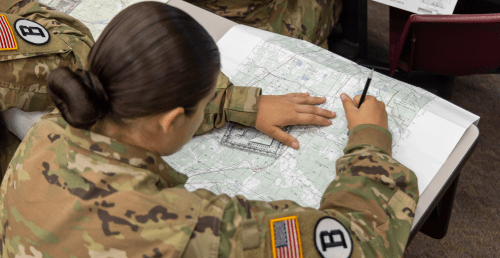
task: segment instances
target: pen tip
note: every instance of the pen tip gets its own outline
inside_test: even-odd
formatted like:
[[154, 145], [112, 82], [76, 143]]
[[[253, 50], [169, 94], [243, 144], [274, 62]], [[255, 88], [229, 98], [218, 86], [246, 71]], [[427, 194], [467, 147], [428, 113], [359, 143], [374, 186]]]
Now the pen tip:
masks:
[[370, 73], [369, 76], [370, 80], [371, 79], [373, 75], [374, 68], [373, 67]]

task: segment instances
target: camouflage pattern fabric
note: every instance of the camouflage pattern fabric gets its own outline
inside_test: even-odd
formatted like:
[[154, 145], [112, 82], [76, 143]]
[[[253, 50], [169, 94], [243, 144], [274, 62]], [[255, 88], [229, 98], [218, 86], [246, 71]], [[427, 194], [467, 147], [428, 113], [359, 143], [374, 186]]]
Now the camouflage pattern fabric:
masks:
[[284, 200], [269, 202], [248, 200], [243, 196], [217, 195], [203, 188], [190, 193], [184, 187], [187, 177], [173, 169], [158, 156], [143, 149], [85, 130], [73, 128], [66, 123], [56, 109], [35, 123], [16, 152], [1, 186], [0, 205], [2, 257], [26, 256], [43, 257], [272, 257], [269, 220], [297, 214], [304, 257], [320, 257], [314, 246], [313, 237], [315, 224], [321, 217], [330, 216], [341, 222], [349, 231], [353, 240], [352, 257], [401, 257], [409, 235], [419, 194], [415, 174], [391, 157], [391, 134], [386, 129], [372, 125], [360, 125], [352, 130], [344, 155], [336, 163], [337, 176], [325, 191], [319, 210], [300, 206], [291, 201]]
[[89, 30], [80, 22], [72, 17], [32, 0], [14, 1], [8, 1], [2, 0], [0, 5], [9, 22], [12, 26], [17, 19], [23, 18], [37, 22], [46, 28], [51, 33], [51, 39], [46, 45], [33, 45], [25, 42], [14, 33], [19, 46], [18, 50], [0, 50], [0, 112], [14, 106], [25, 111], [34, 111], [47, 110], [55, 107], [47, 93], [46, 79], [50, 71], [60, 66], [67, 66], [74, 70], [86, 67], [86, 60], [94, 41]]
[[[85, 67], [88, 54], [94, 42], [90, 31], [79, 21], [63, 13], [58, 12], [33, 0], [0, 0], [0, 14], [6, 15], [11, 27], [17, 19], [23, 18], [35, 21], [45, 27], [51, 34], [51, 41], [45, 45], [39, 46], [31, 45], [25, 42], [14, 33], [18, 46], [18, 50], [0, 50], [0, 112], [12, 107], [16, 107], [25, 111], [38, 111], [52, 109], [54, 105], [47, 93], [46, 78], [51, 71], [59, 66], [67, 66], [74, 70]], [[0, 123], [0, 170], [3, 177], [8, 164], [19, 144], [20, 140], [7, 130]]]
[[2, 179], [6, 171], [10, 161], [18, 147], [21, 142], [22, 141], [12, 133], [0, 122], [0, 175]]
[[[12, 107], [16, 107], [26, 111], [48, 110], [55, 107], [47, 93], [45, 80], [49, 72], [59, 66], [67, 66], [74, 70], [85, 68], [87, 55], [94, 42], [90, 31], [79, 21], [33, 0], [0, 0], [0, 12], [16, 15], [38, 22], [45, 27], [54, 35], [58, 35], [64, 42], [54, 40], [42, 50], [38, 47], [30, 46], [19, 40], [21, 45], [18, 51], [0, 51], [0, 112]], [[196, 5], [239, 23], [297, 38], [303, 39], [328, 49], [326, 37], [337, 23], [342, 7], [342, 2], [338, 0], [323, 0], [318, 2], [314, 1], [276, 1], [272, 2], [256, 1], [189, 1]], [[0, 131], [4, 131], [0, 137], [0, 170], [2, 177], [5, 172], [7, 165], [20, 142], [16, 137], [0, 125]], [[244, 120], [241, 112], [235, 117], [233, 112], [222, 112], [214, 126], [199, 127], [198, 133], [223, 125], [226, 117], [230, 119], [234, 117], [242, 125], [252, 125], [255, 115], [246, 114]], [[213, 104], [207, 110], [206, 123], [211, 116], [215, 116]], [[236, 93], [244, 92], [243, 99], [247, 96], [245, 90], [239, 89]], [[227, 91], [232, 93], [232, 89], [228, 84]], [[227, 107], [221, 110], [228, 111]], [[14, 17], [10, 19], [16, 19], [21, 17]]]
[[[0, 112], [12, 107], [16, 107], [25, 111], [36, 111], [49, 110], [55, 107], [47, 92], [46, 78], [51, 71], [60, 66], [67, 66], [73, 70], [80, 69], [86, 69], [86, 61], [94, 40], [88, 28], [79, 21], [72, 17], [32, 0], [0, 0], [0, 12], [5, 11], [12, 26], [17, 19], [22, 18], [30, 19], [44, 26], [51, 34], [52, 39], [48, 44], [41, 46], [30, 45], [17, 37], [19, 50], [0, 51]], [[219, 94], [216, 101], [207, 106], [204, 124], [200, 128], [197, 133], [202, 133], [215, 127], [218, 128], [224, 125], [226, 121], [232, 121], [247, 126], [253, 126], [255, 123], [258, 99], [261, 93], [260, 88], [234, 86], [224, 74], [220, 73], [217, 89]], [[0, 171], [3, 176], [14, 153], [21, 141], [0, 123]], [[218, 104], [222, 104], [220, 114]], [[232, 98], [237, 101], [224, 101]], [[237, 106], [240, 102], [242, 107]], [[211, 125], [209, 121], [214, 121]]]
[[[202, 188], [191, 193], [184, 188], [187, 177], [173, 169], [158, 156], [143, 149], [122, 143], [108, 137], [69, 126], [56, 109], [35, 123], [15, 153], [0, 188], [1, 257], [267, 257], [272, 257], [271, 239], [269, 221], [275, 218], [297, 215], [304, 257], [320, 257], [313, 240], [314, 228], [317, 221], [324, 216], [335, 218], [347, 228], [353, 239], [352, 257], [401, 257], [409, 235], [419, 194], [416, 175], [391, 157], [391, 135], [386, 129], [371, 125], [361, 125], [352, 130], [343, 156], [336, 163], [337, 176], [325, 191], [319, 209], [302, 207], [291, 201], [284, 200], [269, 202], [248, 200], [243, 196], [217, 195]], [[254, 126], [260, 89], [233, 86], [222, 73], [218, 81], [218, 97], [205, 108], [204, 122], [197, 134], [222, 126], [227, 120], [250, 126]], [[75, 58], [72, 64], [84, 65], [84, 61]], [[43, 11], [44, 7], [34, 9]]]
[[188, 2], [223, 17], [238, 23], [287, 36], [302, 39], [322, 47], [328, 50], [327, 38], [333, 28], [337, 25], [342, 8], [342, 0], [185, 0]]
[[226, 75], [220, 72], [218, 77], [217, 86], [217, 97], [205, 107], [203, 121], [201, 125], [198, 129], [195, 134], [200, 134], [208, 131], [214, 128], [219, 128], [225, 125], [226, 121], [230, 121], [245, 126], [255, 126], [259, 98], [262, 92], [261, 88], [255, 87], [234, 86]]

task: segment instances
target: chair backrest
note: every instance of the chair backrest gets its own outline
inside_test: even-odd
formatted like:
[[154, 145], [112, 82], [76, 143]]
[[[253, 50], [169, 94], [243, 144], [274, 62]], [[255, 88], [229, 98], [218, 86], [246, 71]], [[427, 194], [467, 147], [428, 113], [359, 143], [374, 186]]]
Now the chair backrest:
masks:
[[408, 64], [409, 73], [413, 67], [431, 73], [449, 75], [467, 75], [492, 71], [497, 69], [500, 65], [500, 13], [495, 14], [468, 14], [446, 15], [411, 15], [407, 21], [398, 42], [391, 45], [391, 61], [390, 68], [391, 76], [401, 63], [404, 68]]

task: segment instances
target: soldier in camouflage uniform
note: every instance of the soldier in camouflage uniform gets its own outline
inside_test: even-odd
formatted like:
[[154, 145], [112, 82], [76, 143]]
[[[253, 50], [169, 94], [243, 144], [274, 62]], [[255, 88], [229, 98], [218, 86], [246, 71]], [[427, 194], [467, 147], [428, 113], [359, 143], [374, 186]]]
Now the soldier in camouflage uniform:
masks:
[[[94, 41], [90, 32], [81, 22], [69, 16], [54, 10], [34, 0], [2, 0], [0, 4], [0, 13], [4, 12], [10, 15], [17, 15], [37, 22], [46, 27], [48, 31], [58, 35], [65, 41], [63, 46], [52, 40], [44, 50], [25, 44], [20, 45], [17, 51], [0, 51], [0, 112], [11, 107], [17, 107], [25, 111], [31, 111], [48, 110], [54, 107], [52, 102], [46, 93], [46, 85], [45, 80], [49, 72], [59, 66], [67, 66], [74, 70], [85, 67], [85, 59]], [[229, 19], [238, 23], [289, 36], [306, 40], [327, 49], [327, 37], [332, 29], [337, 23], [342, 7], [342, 2], [338, 0], [304, 1], [285, 1], [277, 0], [269, 2], [261, 1], [243, 1], [223, 0], [213, 1], [191, 0], [191, 3]], [[10, 132], [0, 122], [0, 172], [3, 177], [8, 164], [19, 144], [20, 140]], [[43, 69], [33, 69], [40, 66]]]
[[[318, 210], [300, 206], [293, 202], [285, 200], [269, 202], [248, 200], [243, 196], [216, 195], [204, 189], [189, 192], [184, 187], [187, 177], [171, 168], [156, 151], [110, 137], [91, 129], [77, 128], [67, 123], [57, 108], [34, 125], [16, 152], [1, 186], [0, 206], [1, 257], [41, 257], [271, 257], [280, 255], [277, 246], [284, 243], [278, 225], [288, 217], [297, 227], [285, 234], [301, 238], [290, 257], [326, 257], [332, 251], [342, 257], [401, 257], [409, 235], [419, 194], [416, 175], [391, 157], [392, 136], [387, 129], [387, 116], [383, 104], [369, 95], [360, 109], [356, 108], [359, 98], [352, 100], [347, 95], [341, 95], [351, 133], [343, 156], [336, 163], [337, 176], [325, 191]], [[213, 102], [211, 93], [200, 101], [195, 114], [199, 114], [201, 125], [190, 130], [202, 133], [230, 121], [249, 126], [263, 125], [261, 113], [265, 112], [260, 89], [234, 86], [223, 76], [219, 76], [212, 91], [218, 93]], [[100, 76], [92, 75], [91, 79], [84, 83], [99, 87]], [[287, 96], [297, 102], [305, 103], [308, 95]], [[98, 107], [99, 112], [108, 112], [105, 107]], [[324, 221], [339, 224], [323, 226]]]
[[[320, 257], [331, 250], [347, 257], [401, 257], [412, 225], [418, 194], [417, 179], [414, 173], [391, 157], [391, 135], [387, 128], [387, 116], [383, 104], [368, 96], [361, 109], [356, 109], [358, 98], [353, 101], [347, 96], [341, 95], [351, 132], [344, 156], [338, 160], [336, 166], [337, 176], [325, 191], [318, 210], [300, 206], [293, 202], [284, 200], [269, 202], [248, 200], [243, 196], [216, 195], [204, 189], [189, 192], [183, 187], [188, 177], [177, 172], [165, 163], [158, 152], [97, 133], [97, 129], [81, 129], [70, 125], [57, 109], [45, 116], [34, 125], [15, 153], [1, 187], [0, 207], [1, 213], [2, 257], [20, 256], [43, 257], [264, 257], [280, 256], [277, 243], [283, 243], [282, 236], [277, 235], [279, 222], [289, 218], [297, 227], [285, 234], [300, 238], [294, 257]], [[250, 126], [259, 124], [259, 114], [265, 111], [261, 103], [260, 89], [235, 87], [224, 76], [219, 76], [212, 92], [218, 92], [213, 102], [203, 108], [212, 98], [211, 94], [201, 100], [195, 114], [200, 115], [199, 133], [221, 126], [228, 120]], [[95, 74], [84, 85], [93, 84], [97, 89], [103, 79]], [[292, 95], [291, 98], [304, 102], [306, 95]], [[327, 226], [321, 225], [322, 220], [338, 224]], [[98, 107], [98, 112], [108, 112], [105, 107]]]
[[[0, 112], [12, 107], [16, 107], [25, 111], [36, 111], [54, 109], [54, 105], [47, 93], [46, 78], [50, 71], [60, 66], [65, 66], [75, 70], [86, 66], [86, 59], [94, 41], [88, 28], [79, 21], [72, 17], [32, 0], [1, 0], [0, 5], [0, 15], [4, 15], [12, 28], [16, 20], [22, 18], [34, 21], [45, 27], [51, 34], [51, 40], [45, 45], [32, 45], [19, 38], [15, 38], [19, 49], [15, 50], [0, 50]], [[3, 175], [12, 156], [21, 141], [12, 134], [0, 123], [0, 170]], [[15, 31], [14, 37], [18, 36]]]
[[327, 38], [334, 27], [338, 26], [338, 22], [342, 8], [342, 0], [185, 0], [197, 6], [238, 23], [295, 38], [302, 39], [322, 47], [328, 50]]

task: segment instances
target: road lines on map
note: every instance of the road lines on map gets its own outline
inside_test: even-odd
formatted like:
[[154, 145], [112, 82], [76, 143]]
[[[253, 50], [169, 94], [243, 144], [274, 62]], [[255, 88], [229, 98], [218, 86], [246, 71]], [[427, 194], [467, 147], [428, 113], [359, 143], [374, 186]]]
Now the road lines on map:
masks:
[[422, 3], [428, 4], [433, 6], [441, 8], [445, 8], [447, 4], [448, 1], [444, 0], [422, 0]]
[[[190, 171], [182, 171], [189, 176], [190, 180], [195, 179], [197, 176], [215, 173], [225, 178], [229, 181], [233, 181], [238, 189], [252, 190], [247, 187], [237, 182], [242, 178], [236, 178], [228, 176], [221, 172], [232, 170], [236, 167], [239, 167], [242, 163], [246, 162], [252, 164], [247, 161], [242, 161], [241, 163], [233, 165], [234, 166], [223, 168], [223, 169], [211, 167], [207, 166], [201, 162], [198, 162], [199, 165], [205, 167], [206, 170], [202, 172], [194, 173]], [[204, 181], [202, 182], [191, 182], [187, 185], [197, 184], [201, 184], [205, 185], [208, 183], [213, 184], [215, 188], [220, 192], [215, 194], [221, 194], [226, 192], [222, 191], [219, 185], [222, 182], [218, 181]], [[186, 157], [193, 158], [193, 157], [185, 153], [181, 153]], [[261, 176], [265, 176], [265, 173], [258, 173], [259, 177]], [[257, 170], [261, 171], [263, 168], [258, 168]], [[242, 177], [247, 175], [241, 175]], [[195, 190], [194, 188], [190, 190]]]
[[[282, 189], [278, 187], [278, 188], [271, 187], [266, 189], [265, 192], [259, 192], [259, 199], [268, 201], [272, 201], [281, 199], [299, 199], [299, 195], [296, 193], [302, 193], [302, 190], [310, 188], [303, 182], [294, 186], [297, 191], [292, 193], [288, 193], [287, 196], [283, 196], [279, 193]], [[226, 178], [226, 182], [232, 182], [233, 186], [239, 190], [234, 192], [250, 192], [252, 189], [239, 182], [243, 181], [241, 177], [247, 177], [249, 174], [243, 174], [237, 178], [230, 177], [221, 172], [234, 169], [237, 165], [223, 169], [217, 169], [209, 168], [203, 164], [199, 164], [210, 170], [203, 173], [196, 174], [188, 173], [191, 180], [202, 174], [218, 173], [216, 174], [225, 178]], [[212, 191], [216, 194], [223, 194], [228, 192], [223, 189], [229, 189], [227, 185], [221, 183], [221, 181], [192, 181], [185, 185], [192, 189], [193, 191], [200, 187], [207, 188], [207, 184], [213, 185]], [[261, 168], [251, 175], [251, 179], [254, 178], [262, 182], [265, 177], [268, 181], [273, 182], [275, 178], [265, 168]], [[295, 198], [291, 198], [289, 195], [295, 196]], [[318, 197], [316, 194], [310, 193], [314, 195]]]
[[[230, 192], [239, 193], [252, 191], [252, 189], [240, 183], [245, 179], [252, 178], [249, 180], [254, 180], [274, 182], [275, 177], [268, 168], [276, 162], [276, 158], [271, 158], [270, 162], [264, 166], [258, 167], [250, 167], [249, 170], [253, 171], [251, 175], [244, 173], [236, 177], [234, 172], [231, 177], [225, 174], [224, 171], [232, 171], [243, 168], [246, 164], [252, 165], [252, 163], [246, 160], [242, 160], [236, 164], [224, 168], [210, 167], [204, 164], [202, 160], [212, 158], [208, 156], [198, 156], [191, 152], [182, 152], [182, 155], [190, 159], [195, 163], [204, 168], [193, 170], [191, 169], [180, 171], [189, 175], [190, 179], [195, 181], [188, 181], [189, 190], [194, 190], [201, 187], [205, 188], [209, 188], [217, 194]], [[258, 199], [270, 201], [281, 199], [292, 199], [296, 200], [304, 197], [305, 203], [321, 197], [321, 193], [310, 192], [311, 186], [309, 181], [303, 182], [293, 177], [287, 180], [293, 180], [296, 191], [285, 195], [280, 193], [283, 189], [279, 187], [270, 187], [259, 193]], [[215, 174], [226, 179], [215, 181], [211, 180], [207, 181], [203, 180], [197, 181], [198, 176], [206, 176], [209, 174]], [[299, 124], [298, 129], [302, 133], [311, 129]], [[189, 149], [193, 149], [201, 148], [201, 141]], [[309, 142], [302, 142], [301, 147], [306, 148]], [[308, 169], [301, 164], [297, 165], [304, 171]], [[309, 193], [308, 197], [301, 196], [304, 191]], [[316, 174], [314, 181], [320, 177], [320, 173], [313, 173]], [[284, 155], [293, 155], [288, 152]], [[281, 152], [281, 156], [285, 153]], [[224, 158], [232, 158], [228, 156]], [[307, 158], [312, 160], [312, 157]], [[230, 187], [234, 187], [232, 190]], [[207, 185], [212, 185], [211, 187]], [[253, 198], [258, 198], [254, 196]]]
[[[244, 129], [239, 129], [231, 123], [221, 141], [221, 144], [230, 147], [242, 150], [269, 156], [277, 159], [283, 151], [286, 146], [276, 140], [272, 140], [271, 144], [262, 144], [249, 141], [247, 142], [239, 142], [235, 139], [243, 135], [235, 135], [237, 131], [242, 131], [247, 132], [252, 129], [248, 128]], [[254, 86], [269, 76], [272, 76], [278, 79], [277, 83], [281, 84], [281, 80], [296, 84], [300, 87], [304, 87], [299, 81], [293, 81], [281, 76], [275, 74], [273, 73], [302, 54], [309, 54], [313, 52], [320, 52], [316, 51], [305, 52], [298, 54], [293, 54], [289, 59], [284, 61], [278, 66], [271, 70], [266, 67], [263, 67], [256, 64], [251, 60], [247, 63], [257, 68], [263, 69], [266, 73], [256, 76], [248, 74], [241, 70], [237, 70], [240, 72], [253, 79], [249, 84], [249, 86]], [[285, 126], [282, 130], [288, 133], [291, 129]], [[308, 129], [307, 125], [302, 131], [302, 132]], [[314, 92], [310, 89], [306, 89], [310, 92]], [[288, 89], [290, 85], [285, 85]]]
[[[392, 129], [394, 136], [394, 143], [395, 145], [400, 138], [395, 135], [401, 135], [411, 123], [415, 117], [416, 113], [411, 117], [410, 116], [406, 117], [408, 111], [417, 112], [410, 107], [406, 107], [403, 102], [397, 102], [392, 98], [401, 92], [395, 89], [398, 86], [409, 90], [414, 94], [410, 94], [405, 98], [408, 102], [411, 99], [417, 99], [424, 96], [406, 85], [403, 84], [399, 85], [391, 85], [392, 90], [396, 90], [388, 101], [384, 101], [390, 110], [389, 114], [392, 119], [393, 126], [397, 127]], [[319, 51], [303, 52], [297, 54], [291, 51], [284, 51], [286, 55], [291, 56], [286, 60], [285, 60], [278, 66], [270, 70], [267, 67], [256, 64], [253, 60], [248, 60], [247, 65], [251, 65], [256, 69], [263, 70], [265, 73], [260, 73], [256, 76], [255, 74], [249, 74], [242, 70], [237, 71], [244, 74], [250, 78], [252, 78], [250, 85], [255, 86], [257, 85], [270, 75], [277, 79], [276, 83], [276, 87], [295, 88], [285, 83], [281, 86], [282, 82], [286, 82], [294, 84], [301, 88], [305, 86], [299, 81], [295, 80], [291, 80], [283, 76], [277, 71], [285, 65], [295, 61], [302, 61], [299, 57], [305, 55], [310, 56], [312, 52], [317, 52]], [[358, 69], [359, 73], [350, 71], [340, 84], [345, 85], [351, 80], [365, 74], [362, 70]], [[332, 93], [333, 88], [325, 95], [329, 96], [335, 96], [345, 88], [343, 86], [337, 88], [336, 92]], [[323, 104], [324, 106], [329, 105], [333, 106], [337, 98], [330, 98], [327, 102]], [[314, 89], [310, 88], [306, 89], [313, 94], [315, 94]], [[418, 109], [422, 107], [415, 107]], [[409, 111], [405, 109], [410, 108]]]
[[66, 14], [70, 14], [76, 6], [77, 6], [84, 0], [53, 0], [46, 5], [50, 6], [58, 11], [62, 12]]
[[[252, 141], [259, 137], [267, 137], [255, 129], [250, 127], [243, 128], [239, 128], [235, 125], [231, 123], [225, 133], [221, 140], [221, 144], [232, 148], [236, 148], [244, 151], [251, 152], [272, 157], [277, 159], [284, 150], [286, 146], [278, 141], [274, 139], [269, 138], [258, 141]], [[287, 133], [289, 132], [290, 128], [285, 126], [282, 130]], [[267, 140], [267, 143], [263, 142]]]
[[[277, 79], [275, 88], [284, 87], [290, 89], [292, 85], [283, 84], [283, 81], [297, 85], [299, 89], [304, 88], [313, 95], [318, 95], [313, 88], [305, 87], [303, 84], [296, 80], [291, 80], [283, 76], [276, 72], [285, 65], [286, 65], [293, 61], [303, 61], [299, 56], [310, 55], [318, 52], [322, 50], [294, 53], [289, 50], [282, 52], [290, 57], [271, 70], [267, 67], [258, 65], [247, 56], [247, 65], [252, 66], [257, 69], [263, 70], [264, 72], [257, 75], [248, 73], [243, 70], [238, 69], [238, 72], [250, 78], [248, 85], [255, 86], [269, 76], [273, 76]], [[233, 134], [234, 126], [227, 129], [225, 136], [221, 142], [223, 144], [227, 146], [257, 153], [274, 156], [275, 158], [279, 158], [279, 153], [277, 156], [275, 150], [271, 153], [263, 151], [263, 148], [268, 148], [263, 146], [261, 147], [257, 145], [255, 148], [250, 148], [245, 144], [234, 144], [226, 140], [229, 138], [234, 138]], [[357, 72], [353, 73], [351, 72], [344, 78], [342, 82], [339, 82], [340, 78], [336, 78], [334, 84], [338, 83], [344, 85], [353, 78], [357, 78], [361, 74], [366, 74], [361, 69], [357, 69]], [[331, 89], [324, 95], [328, 96], [336, 96], [344, 87], [339, 87], [332, 95], [331, 91], [336, 89]], [[338, 98], [329, 98], [327, 102], [323, 104], [323, 106], [330, 105], [333, 107]], [[319, 127], [312, 125], [305, 125], [297, 137], [301, 135], [311, 127]], [[345, 144], [345, 142], [340, 142], [338, 140], [328, 139], [339, 145]], [[281, 145], [281, 143], [276, 143]]]
[[[219, 194], [225, 193], [231, 195], [244, 194], [250, 198], [264, 200], [291, 199], [303, 205], [317, 208], [322, 194], [329, 182], [325, 178], [335, 177], [335, 157], [342, 154], [342, 148], [348, 140], [341, 127], [324, 128], [311, 125], [292, 126], [288, 132], [293, 136], [300, 140], [301, 155], [274, 140], [268, 141], [249, 131], [228, 123], [224, 131], [215, 133], [216, 137], [204, 135], [199, 137], [210, 137], [210, 144], [218, 143], [221, 148], [214, 146], [214, 151], [202, 152], [201, 140], [184, 152], [188, 158], [182, 160], [180, 171], [187, 174], [190, 178], [187, 185], [188, 189], [206, 188]], [[270, 55], [264, 55], [262, 49], [254, 48], [231, 79], [235, 85], [248, 85], [265, 89], [270, 85], [274, 86], [265, 93], [277, 95], [292, 92], [309, 92], [313, 95], [327, 96], [328, 101], [321, 106], [325, 108], [341, 108], [337, 94], [341, 92], [354, 93], [360, 84], [364, 83], [368, 70], [358, 66], [354, 63], [324, 55], [320, 52], [315, 54], [307, 51], [307, 46], [303, 47], [298, 43], [289, 44], [285, 41], [273, 41], [258, 46], [265, 48], [270, 44], [291, 49], [278, 51], [276, 47]], [[401, 136], [413, 119], [416, 111], [430, 99], [427, 95], [404, 84], [395, 84], [382, 78], [374, 77], [372, 94], [389, 105], [387, 110], [390, 115], [390, 129], [395, 131], [393, 135], [393, 144], [397, 143]], [[254, 147], [242, 149], [227, 145], [228, 141], [233, 143]], [[303, 59], [313, 59], [320, 63], [309, 63]], [[340, 110], [336, 110], [339, 114], [338, 119], [344, 119]], [[405, 102], [417, 100], [417, 103], [411, 104]], [[327, 85], [337, 85], [330, 89]], [[346, 126], [338, 121], [338, 125]], [[306, 75], [305, 81], [301, 74]], [[270, 60], [272, 65], [266, 65]], [[315, 51], [317, 48], [308, 48]]]

